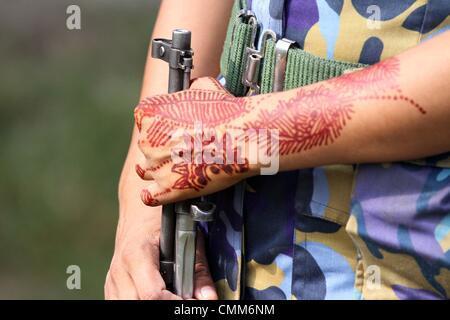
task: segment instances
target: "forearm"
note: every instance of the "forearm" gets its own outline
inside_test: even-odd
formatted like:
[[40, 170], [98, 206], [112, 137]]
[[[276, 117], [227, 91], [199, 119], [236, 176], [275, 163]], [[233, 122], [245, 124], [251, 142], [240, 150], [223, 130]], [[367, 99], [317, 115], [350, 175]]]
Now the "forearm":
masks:
[[[218, 1], [200, 0], [186, 1], [164, 0], [161, 5], [158, 17], [154, 27], [152, 37], [165, 37], [170, 38], [172, 30], [176, 28], [184, 28], [192, 31], [192, 46], [195, 51], [194, 68], [192, 73], [193, 77], [210, 76], [217, 76], [219, 72], [219, 61], [225, 35], [227, 22], [231, 11], [232, 0]], [[122, 172], [119, 184], [119, 190], [120, 220], [117, 235], [119, 239], [122, 229], [127, 229], [123, 226], [135, 218], [141, 221], [145, 218], [140, 216], [144, 215], [155, 220], [155, 231], [159, 229], [160, 207], [150, 209], [143, 204], [139, 196], [141, 191], [149, 183], [140, 179], [135, 170], [135, 166], [144, 158], [137, 145], [137, 130], [134, 126], [128, 154]], [[168, 72], [166, 64], [158, 59], [152, 59], [149, 51], [146, 63], [141, 94], [141, 98], [167, 92]]]
[[239, 127], [246, 129], [279, 129], [280, 171], [331, 164], [396, 161], [416, 159], [450, 151], [450, 56], [449, 52], [450, 32], [439, 37], [370, 68], [306, 87], [276, 94], [253, 97], [249, 103], [255, 107], [248, 115], [237, 121]]
[[[170, 0], [163, 0], [160, 9], [158, 17], [153, 29], [153, 33], [152, 38], [171, 38], [172, 30], [179, 28], [190, 30], [192, 33], [192, 47], [194, 50], [194, 68], [192, 71], [192, 77], [194, 78], [206, 76], [217, 77], [219, 73], [219, 63], [229, 17], [231, 12], [232, 0], [215, 1], [205, 0], [192, 0], [188, 1]], [[160, 60], [152, 58], [149, 49], [145, 70], [141, 98], [167, 92], [168, 71], [166, 63]]]

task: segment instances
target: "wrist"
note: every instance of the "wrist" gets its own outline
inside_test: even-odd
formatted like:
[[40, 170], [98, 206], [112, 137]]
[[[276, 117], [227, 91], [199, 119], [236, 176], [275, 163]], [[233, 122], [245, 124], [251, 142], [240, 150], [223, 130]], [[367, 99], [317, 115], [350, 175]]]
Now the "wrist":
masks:
[[279, 169], [279, 130], [268, 126], [262, 126], [258, 119], [258, 115], [276, 104], [273, 94], [265, 94], [241, 98], [246, 106], [247, 112], [240, 117], [233, 120], [227, 127], [234, 138], [235, 143], [239, 146], [242, 154], [240, 158], [248, 162], [248, 170], [247, 174], [249, 177], [260, 175], [271, 175], [277, 173]]

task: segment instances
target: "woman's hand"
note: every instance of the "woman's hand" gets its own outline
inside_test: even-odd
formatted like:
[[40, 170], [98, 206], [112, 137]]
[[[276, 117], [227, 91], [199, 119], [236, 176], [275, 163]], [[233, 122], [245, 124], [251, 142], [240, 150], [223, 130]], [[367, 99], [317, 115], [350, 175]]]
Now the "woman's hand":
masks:
[[139, 147], [144, 155], [142, 162], [136, 165], [136, 171], [144, 180], [151, 180], [149, 186], [142, 191], [141, 197], [145, 204], [153, 206], [181, 200], [215, 192], [226, 188], [253, 174], [257, 168], [249, 162], [245, 150], [233, 144], [242, 131], [238, 124], [240, 119], [247, 114], [252, 107], [250, 98], [237, 98], [229, 94], [214, 78], [201, 78], [194, 81], [190, 89], [172, 94], [155, 96], [143, 100], [135, 109], [135, 120], [140, 133], [138, 140]]
[[[114, 255], [105, 282], [105, 299], [148, 300], [178, 300], [182, 298], [166, 290], [164, 282], [159, 272], [159, 231], [155, 226], [160, 224], [152, 216], [152, 212], [148, 212], [149, 208], [145, 206], [146, 212], [134, 212], [132, 217], [124, 218], [119, 221], [118, 231]], [[217, 300], [217, 294], [209, 270], [205, 254], [203, 237], [202, 233], [198, 232], [194, 282], [195, 287], [194, 298], [204, 300]], [[160, 212], [154, 212], [156, 217], [160, 217]]]

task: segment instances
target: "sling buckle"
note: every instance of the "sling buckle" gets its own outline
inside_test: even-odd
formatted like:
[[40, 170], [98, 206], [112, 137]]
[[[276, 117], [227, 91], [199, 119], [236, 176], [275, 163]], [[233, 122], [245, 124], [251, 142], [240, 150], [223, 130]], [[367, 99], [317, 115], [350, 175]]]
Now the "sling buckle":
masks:
[[275, 58], [274, 75], [273, 88], [273, 92], [283, 91], [286, 73], [287, 58], [288, 52], [290, 48], [295, 42], [285, 38], [278, 40], [275, 47]]
[[277, 37], [275, 32], [271, 30], [266, 30], [262, 36], [261, 47], [259, 50], [255, 49], [254, 42], [257, 39], [253, 39], [252, 47], [247, 47], [244, 55], [245, 67], [242, 78], [242, 82], [244, 86], [249, 88], [247, 94], [248, 95], [252, 95], [260, 93], [260, 86], [259, 79], [261, 63], [264, 57], [266, 43], [271, 37], [275, 42]]

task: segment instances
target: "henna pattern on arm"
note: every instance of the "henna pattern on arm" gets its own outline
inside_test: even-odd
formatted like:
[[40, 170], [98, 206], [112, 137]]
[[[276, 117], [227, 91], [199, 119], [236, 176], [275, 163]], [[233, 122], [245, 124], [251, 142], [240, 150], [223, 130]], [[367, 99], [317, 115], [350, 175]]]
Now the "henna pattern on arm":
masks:
[[[426, 110], [422, 108], [419, 104], [408, 96], [404, 95], [398, 83], [398, 78], [400, 71], [400, 63], [398, 58], [391, 58], [367, 68], [362, 72], [347, 73], [340, 77], [331, 80], [329, 84], [335, 84], [336, 88], [342, 90], [341, 94], [346, 95], [352, 95], [355, 100], [401, 100], [406, 102], [418, 110], [421, 114], [426, 114]], [[365, 92], [369, 92], [362, 96], [360, 92]]]
[[317, 146], [327, 145], [334, 142], [341, 134], [343, 129], [354, 111], [354, 102], [368, 100], [399, 100], [404, 101], [415, 108], [422, 114], [426, 114], [426, 110], [410, 97], [404, 95], [398, 83], [398, 79], [400, 68], [398, 58], [392, 58], [363, 70], [347, 74], [310, 87], [300, 88], [295, 96], [287, 101], [281, 100], [275, 109], [264, 109], [260, 110], [256, 120], [243, 125], [245, 129], [257, 128], [280, 129], [279, 140], [280, 155], [287, 155], [310, 149]]
[[287, 101], [280, 101], [278, 105], [273, 111], [265, 110], [261, 110], [258, 116], [258, 120], [246, 124], [246, 129], [251, 128], [258, 128], [279, 129], [279, 147], [280, 155], [285, 155], [311, 149], [312, 147], [330, 143], [339, 136], [348, 119], [350, 121], [350, 115], [353, 111], [350, 99], [346, 97], [342, 97], [329, 88], [321, 85], [312, 89], [303, 89], [299, 90], [295, 97]]

